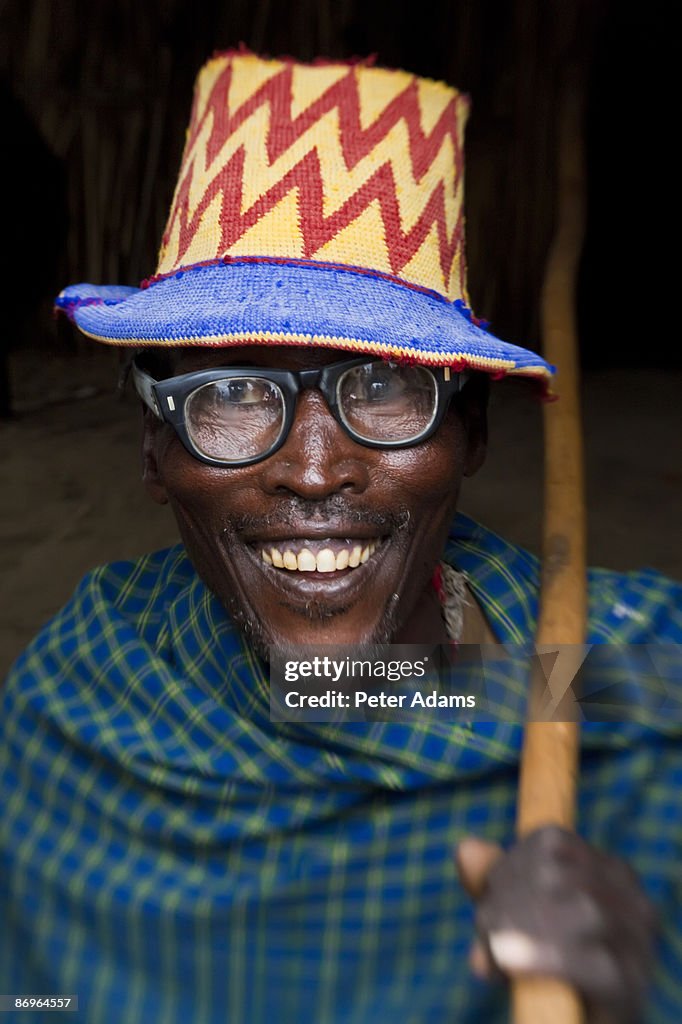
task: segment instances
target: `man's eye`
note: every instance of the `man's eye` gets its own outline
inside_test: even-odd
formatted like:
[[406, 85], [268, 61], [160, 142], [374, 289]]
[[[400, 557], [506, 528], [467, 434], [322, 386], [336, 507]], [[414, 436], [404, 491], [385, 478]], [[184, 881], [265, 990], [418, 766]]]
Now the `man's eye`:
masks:
[[351, 398], [362, 401], [383, 401], [400, 398], [404, 390], [404, 384], [399, 375], [387, 368], [379, 372], [375, 371], [371, 375], [363, 376], [356, 382], [352, 390]]
[[220, 389], [221, 399], [235, 405], [260, 404], [265, 403], [272, 399], [272, 386], [266, 381], [250, 379], [235, 379], [222, 382]]

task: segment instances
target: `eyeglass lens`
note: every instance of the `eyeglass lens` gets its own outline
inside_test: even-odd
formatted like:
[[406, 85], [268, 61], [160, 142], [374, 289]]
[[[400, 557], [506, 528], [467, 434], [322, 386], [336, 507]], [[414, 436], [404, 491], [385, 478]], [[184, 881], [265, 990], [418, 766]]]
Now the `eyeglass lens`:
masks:
[[[262, 377], [230, 377], [203, 385], [189, 395], [185, 405], [185, 423], [191, 441], [204, 456], [228, 463], [256, 457], [269, 451], [279, 439], [285, 418], [285, 398], [278, 385]], [[437, 385], [433, 374], [426, 368], [375, 362], [350, 368], [339, 378], [336, 388], [336, 401], [341, 419], [351, 433], [370, 442], [408, 442], [421, 436], [431, 426], [437, 405]]]
[[283, 425], [285, 405], [283, 394], [277, 385], [263, 378], [255, 377], [234, 377], [203, 385], [189, 395], [185, 405], [185, 422], [190, 439], [199, 452], [210, 458], [227, 462], [238, 461], [258, 456], [272, 448], [278, 439]]
[[423, 434], [431, 424], [437, 405], [437, 386], [433, 373], [422, 367], [399, 366], [383, 363], [371, 363], [349, 369], [340, 379], [337, 386], [337, 402], [343, 420], [353, 433], [369, 441], [394, 442], [408, 441]]

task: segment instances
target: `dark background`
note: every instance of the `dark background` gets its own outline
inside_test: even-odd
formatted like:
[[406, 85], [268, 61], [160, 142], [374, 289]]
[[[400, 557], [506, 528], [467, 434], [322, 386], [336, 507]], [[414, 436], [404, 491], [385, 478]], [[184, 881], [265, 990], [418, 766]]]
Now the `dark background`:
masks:
[[[139, 479], [139, 405], [130, 392], [121, 404], [113, 399], [117, 353], [83, 339], [51, 315], [52, 297], [66, 284], [80, 281], [135, 284], [152, 272], [179, 165], [196, 70], [213, 51], [239, 45], [274, 55], [349, 57], [375, 53], [379, 63], [446, 79], [472, 94], [473, 108], [467, 132], [467, 245], [473, 306], [501, 338], [540, 348], [538, 314], [543, 271], [553, 227], [559, 90], [566, 66], [572, 63], [585, 96], [588, 220], [579, 285], [590, 563], [626, 570], [647, 564], [682, 579], [681, 362], [677, 323], [677, 264], [671, 198], [678, 187], [674, 153], [679, 122], [671, 87], [680, 62], [673, 46], [672, 5], [656, 0], [635, 5], [622, 0], [290, 0], [137, 0], [0, 0], [0, 74], [5, 182], [2, 207], [3, 311], [0, 356], [8, 357], [14, 413], [0, 424], [0, 674], [69, 595], [83, 574], [97, 564], [132, 557], [177, 541], [172, 514], [148, 501]], [[515, 543], [539, 551], [542, 516], [542, 410], [518, 383], [502, 382], [493, 389], [490, 450], [485, 467], [463, 490], [462, 509]]]
[[589, 218], [579, 286], [579, 319], [583, 358], [587, 366], [682, 366], [671, 328], [674, 268], [665, 249], [670, 230], [672, 82], [676, 69], [670, 5], [660, 0], [637, 4], [614, 0], [339, 0], [145, 0], [7, 0], [2, 6], [2, 94], [9, 187], [6, 196], [5, 246], [12, 299], [4, 344], [35, 343], [55, 330], [46, 314], [54, 289], [79, 280], [135, 284], [152, 271], [179, 163], [195, 71], [211, 52], [240, 45], [272, 55], [348, 57], [376, 53], [378, 62], [449, 81], [472, 94], [474, 104], [467, 136], [467, 227], [471, 292], [475, 312], [491, 321], [494, 332], [511, 341], [538, 346], [538, 298], [553, 216], [558, 86], [568, 60], [575, 62], [585, 96]]

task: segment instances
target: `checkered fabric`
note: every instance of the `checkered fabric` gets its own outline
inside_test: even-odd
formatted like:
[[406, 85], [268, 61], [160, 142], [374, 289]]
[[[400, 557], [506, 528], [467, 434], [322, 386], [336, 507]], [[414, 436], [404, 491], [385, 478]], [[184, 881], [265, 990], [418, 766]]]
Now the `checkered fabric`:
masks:
[[[197, 577], [181, 546], [132, 562], [111, 564], [88, 575], [66, 607], [48, 624], [16, 664], [4, 688], [0, 721], [0, 993], [78, 993], [81, 1009], [72, 1019], [94, 1024], [266, 1024], [394, 1024], [501, 1024], [507, 1020], [505, 993], [472, 979], [466, 964], [473, 912], [455, 877], [452, 848], [468, 832], [507, 844], [512, 838], [521, 729], [515, 725], [424, 723], [274, 724], [269, 721], [267, 677], [230, 619]], [[626, 857], [639, 873], [662, 918], [656, 972], [644, 1024], [678, 1024], [682, 1005], [682, 905], [681, 726], [654, 731], [637, 725], [584, 727], [579, 819], [581, 832], [597, 845]], [[500, 641], [527, 640], [534, 632], [538, 579], [537, 561], [464, 517], [457, 517], [446, 558], [465, 572]], [[652, 572], [623, 575], [598, 570], [590, 575], [592, 643], [678, 643], [682, 641], [682, 588]], [[5, 1019], [25, 1023], [42, 1019], [23, 1012]]]

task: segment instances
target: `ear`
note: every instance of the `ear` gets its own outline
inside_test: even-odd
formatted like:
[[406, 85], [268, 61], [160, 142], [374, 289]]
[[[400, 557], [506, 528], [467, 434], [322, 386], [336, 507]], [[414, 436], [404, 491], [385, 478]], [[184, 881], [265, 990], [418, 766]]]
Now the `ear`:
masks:
[[479, 379], [475, 378], [467, 384], [462, 394], [462, 414], [467, 432], [467, 452], [465, 460], [463, 473], [465, 477], [473, 476], [483, 465], [487, 452], [488, 425], [487, 420], [487, 406], [489, 390], [488, 379], [480, 375]]
[[168, 503], [168, 496], [160, 474], [157, 456], [160, 422], [147, 407], [143, 406], [142, 472], [142, 479], [148, 494], [152, 500], [161, 505]]
[[468, 477], [473, 476], [481, 467], [485, 460], [487, 452], [487, 416], [484, 409], [481, 416], [469, 421], [469, 427], [467, 453], [464, 465], [463, 476]]

